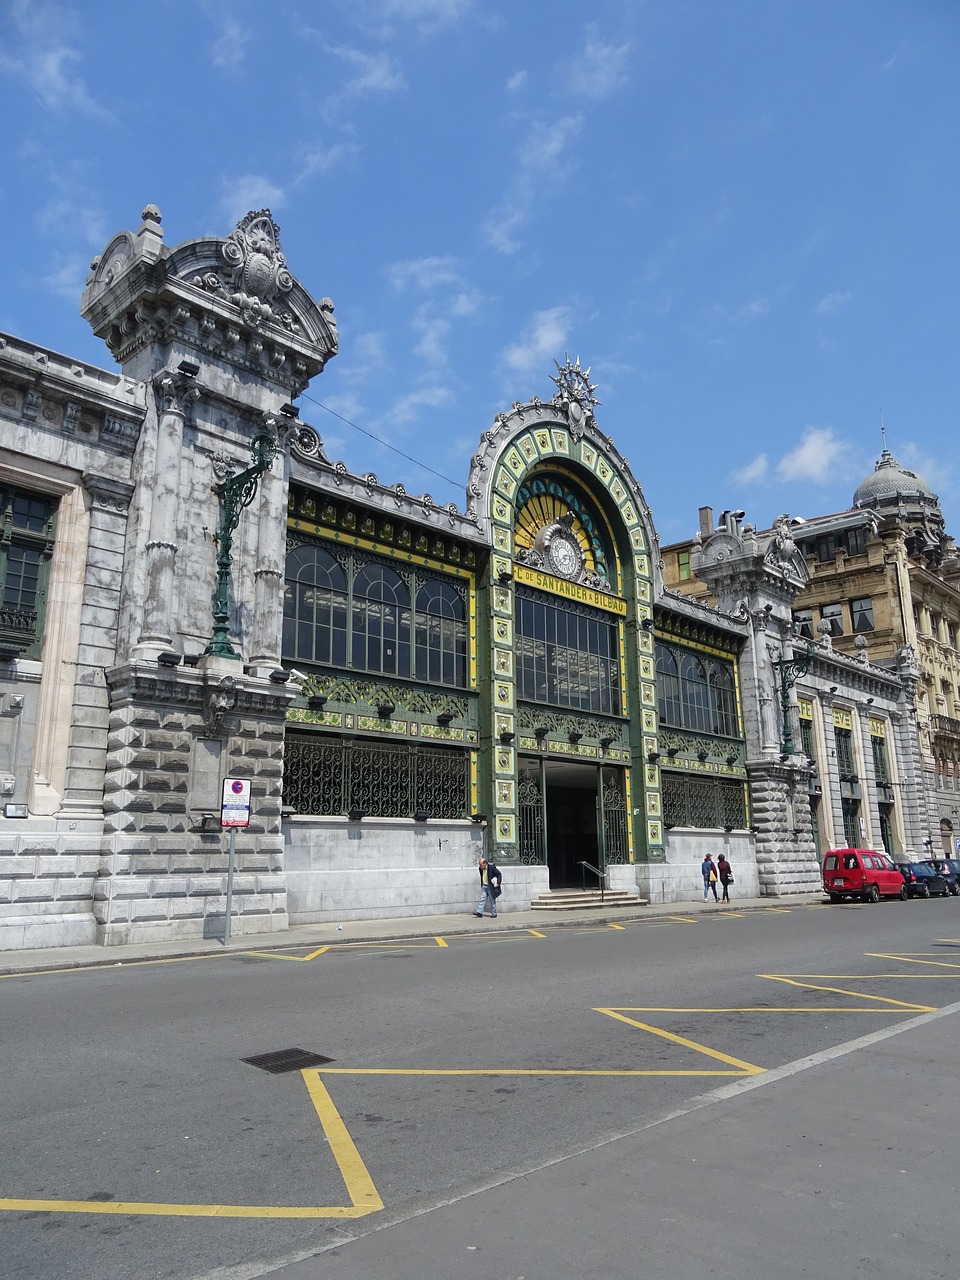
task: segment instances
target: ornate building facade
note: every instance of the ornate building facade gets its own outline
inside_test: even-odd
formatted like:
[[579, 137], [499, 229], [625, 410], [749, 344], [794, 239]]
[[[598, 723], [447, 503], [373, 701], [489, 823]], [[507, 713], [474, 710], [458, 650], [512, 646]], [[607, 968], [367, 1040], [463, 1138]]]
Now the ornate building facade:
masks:
[[789, 610], [810, 576], [790, 536], [762, 541], [740, 529], [709, 530], [697, 562], [711, 600], [667, 590], [653, 517], [630, 467], [598, 424], [596, 392], [580, 362], [558, 364], [551, 398], [512, 405], [483, 432], [470, 465], [463, 511], [328, 458], [322, 439], [291, 404], [338, 350], [332, 302], [316, 302], [289, 271], [269, 211], [250, 213], [229, 236], [164, 245], [159, 211], [148, 206], [137, 231], [119, 233], [93, 265], [81, 309], [120, 367], [110, 374], [14, 338], [0, 338], [0, 789], [0, 947], [127, 942], [215, 933], [222, 928], [228, 859], [218, 817], [224, 779], [250, 781], [251, 825], [238, 833], [233, 899], [242, 935], [309, 921], [468, 911], [473, 903], [476, 856], [486, 850], [505, 868], [508, 910], [565, 887], [596, 883], [662, 902], [693, 897], [704, 851], [731, 856], [742, 893], [790, 893], [816, 885], [818, 841], [841, 831], [843, 815], [816, 809], [813, 762], [832, 783], [828, 712], [817, 691], [832, 680], [874, 708], [850, 721], [856, 751], [879, 739], [887, 752], [890, 782], [873, 781], [864, 835], [914, 839], [911, 782], [912, 670], [884, 668], [824, 644], [805, 667], [804, 699], [791, 704], [795, 751], [777, 712], [795, 647]]

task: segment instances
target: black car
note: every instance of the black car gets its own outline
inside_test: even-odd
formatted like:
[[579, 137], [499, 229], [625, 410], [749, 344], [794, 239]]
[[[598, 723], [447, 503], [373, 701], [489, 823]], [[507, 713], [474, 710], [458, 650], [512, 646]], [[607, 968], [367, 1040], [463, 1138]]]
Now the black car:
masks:
[[895, 864], [904, 878], [908, 896], [913, 897], [948, 896], [950, 891], [946, 879], [924, 862], [907, 862]]
[[960, 860], [929, 858], [922, 861], [928, 866], [943, 877], [946, 881], [951, 894], [955, 896], [960, 894]]

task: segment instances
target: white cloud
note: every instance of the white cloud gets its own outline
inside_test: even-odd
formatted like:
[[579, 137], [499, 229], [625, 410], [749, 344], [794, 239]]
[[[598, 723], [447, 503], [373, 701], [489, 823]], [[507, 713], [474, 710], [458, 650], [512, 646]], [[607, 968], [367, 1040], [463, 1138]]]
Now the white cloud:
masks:
[[419, 418], [422, 410], [439, 408], [453, 401], [453, 393], [449, 388], [441, 386], [432, 386], [411, 392], [397, 399], [388, 411], [387, 420], [392, 425], [405, 425]]
[[608, 97], [627, 82], [626, 67], [630, 51], [630, 44], [619, 45], [600, 41], [595, 25], [589, 29], [583, 50], [573, 59], [567, 84], [572, 91], [586, 97], [599, 100]]
[[504, 365], [511, 373], [528, 374], [540, 371], [565, 348], [572, 309], [568, 306], [557, 306], [536, 313], [524, 338], [520, 341], [504, 349], [500, 356]]
[[850, 292], [833, 291], [821, 298], [815, 309], [818, 314], [835, 314], [849, 302], [852, 296]]
[[413, 321], [415, 331], [420, 335], [414, 346], [414, 352], [422, 361], [435, 366], [445, 364], [447, 360], [446, 341], [450, 328], [449, 320], [433, 313], [424, 306], [418, 312]]
[[82, 259], [62, 259], [57, 261], [43, 277], [42, 282], [46, 290], [78, 306], [89, 269], [89, 263]]
[[762, 452], [756, 456], [753, 460], [740, 469], [733, 472], [732, 477], [738, 483], [744, 485], [754, 484], [766, 478], [769, 468], [768, 455]]
[[515, 92], [523, 87], [526, 83], [528, 78], [528, 74], [526, 70], [519, 70], [509, 77], [505, 85], [507, 92]]
[[387, 18], [395, 18], [418, 25], [424, 32], [458, 21], [467, 15], [473, 7], [473, 0], [383, 0], [383, 12]]
[[387, 269], [389, 279], [395, 289], [401, 291], [408, 285], [427, 291], [443, 285], [460, 285], [460, 278], [456, 268], [456, 259], [450, 255], [427, 257], [402, 261], [390, 264]]
[[836, 481], [838, 473], [846, 473], [850, 458], [849, 446], [843, 441], [838, 439], [831, 427], [812, 427], [807, 430], [799, 444], [779, 460], [776, 471], [778, 479], [785, 481], [803, 481], [824, 484]]
[[355, 73], [336, 97], [341, 98], [349, 96], [355, 97], [370, 93], [394, 92], [406, 87], [406, 82], [394, 59], [384, 51], [370, 53], [348, 46], [328, 46], [331, 52], [354, 69]]
[[506, 254], [513, 254], [519, 247], [517, 233], [529, 217], [546, 177], [570, 171], [574, 166], [572, 159], [564, 156], [583, 125], [583, 115], [571, 115], [550, 122], [536, 121], [518, 148], [519, 171], [500, 207], [486, 219], [483, 229], [488, 244]]
[[212, 46], [213, 65], [222, 71], [233, 72], [238, 70], [244, 60], [252, 34], [238, 22], [228, 19], [223, 22], [223, 30]]
[[358, 144], [352, 143], [338, 143], [326, 148], [317, 148], [306, 153], [301, 161], [300, 171], [297, 176], [295, 185], [300, 186], [315, 174], [325, 174], [340, 164], [359, 155], [361, 149]]
[[285, 202], [284, 191], [262, 175], [244, 174], [233, 178], [224, 178], [222, 184], [224, 188], [219, 207], [227, 219], [235, 223], [251, 211], [267, 208], [275, 213]]
[[75, 71], [82, 58], [81, 53], [67, 41], [67, 36], [75, 33], [76, 23], [71, 11], [52, 4], [33, 3], [29, 0], [14, 0], [9, 9], [12, 24], [20, 39], [18, 48], [9, 46], [0, 53], [0, 70], [24, 80], [44, 109], [56, 114], [77, 113], [114, 124], [116, 115], [92, 97], [83, 78]]

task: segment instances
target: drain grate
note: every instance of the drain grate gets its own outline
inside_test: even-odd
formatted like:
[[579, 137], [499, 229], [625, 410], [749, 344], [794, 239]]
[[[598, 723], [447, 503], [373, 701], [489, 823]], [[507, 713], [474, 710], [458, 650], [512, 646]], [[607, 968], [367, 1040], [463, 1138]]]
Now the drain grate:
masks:
[[284, 1073], [323, 1065], [332, 1062], [333, 1058], [298, 1048], [292, 1048], [240, 1059], [245, 1063], [274, 1074]]

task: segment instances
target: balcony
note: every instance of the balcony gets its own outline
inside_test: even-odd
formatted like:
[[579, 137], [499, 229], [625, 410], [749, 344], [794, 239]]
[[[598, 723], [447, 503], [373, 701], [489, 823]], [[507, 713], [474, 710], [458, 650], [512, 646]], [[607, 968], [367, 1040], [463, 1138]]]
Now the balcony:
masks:
[[960, 720], [952, 717], [940, 715], [934, 715], [931, 719], [932, 728], [935, 734], [960, 739]]

